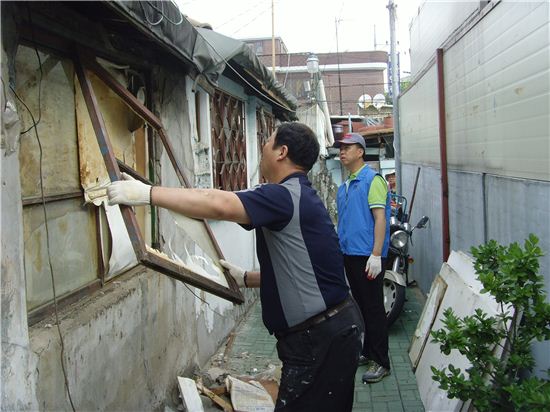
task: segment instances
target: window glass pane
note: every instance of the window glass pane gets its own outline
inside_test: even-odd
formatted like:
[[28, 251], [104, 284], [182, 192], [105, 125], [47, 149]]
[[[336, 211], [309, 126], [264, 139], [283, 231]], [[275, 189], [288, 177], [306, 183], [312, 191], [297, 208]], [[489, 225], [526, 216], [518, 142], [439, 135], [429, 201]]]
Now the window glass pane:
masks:
[[[93, 210], [94, 206], [82, 206], [81, 198], [47, 203], [46, 206], [48, 221], [50, 251], [57, 296], [76, 290], [98, 277], [98, 264], [95, 215]], [[27, 305], [29, 310], [53, 300], [52, 288], [42, 204], [24, 207], [23, 212]]]
[[[42, 81], [39, 61], [34, 48], [19, 46], [16, 57], [16, 69], [17, 75], [16, 92], [31, 111], [38, 126], [38, 132], [43, 149], [42, 170], [45, 195], [53, 195], [78, 191], [80, 187], [76, 133], [73, 77], [74, 73], [72, 62], [38, 50], [42, 69]], [[26, 198], [40, 196], [40, 178], [39, 174], [40, 158], [39, 146], [33, 129], [21, 136], [21, 146], [20, 153], [22, 196]], [[22, 104], [17, 101], [19, 111], [22, 121], [22, 131], [32, 126], [31, 116]]]

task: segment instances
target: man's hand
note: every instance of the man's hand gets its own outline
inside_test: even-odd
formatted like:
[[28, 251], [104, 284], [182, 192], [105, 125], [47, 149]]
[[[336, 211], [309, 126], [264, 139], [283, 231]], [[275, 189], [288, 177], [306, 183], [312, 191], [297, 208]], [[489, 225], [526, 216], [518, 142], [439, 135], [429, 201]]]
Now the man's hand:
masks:
[[371, 255], [367, 261], [365, 269], [365, 273], [367, 274], [367, 278], [370, 280], [374, 280], [382, 271], [382, 267], [381, 256], [379, 256]]
[[131, 206], [146, 205], [150, 204], [151, 192], [152, 187], [137, 180], [125, 173], [122, 173], [122, 180], [111, 183], [107, 188], [107, 192], [109, 203], [110, 205], [121, 204]]
[[240, 267], [232, 264], [222, 259], [219, 260], [220, 265], [227, 269], [232, 277], [234, 278], [238, 286], [241, 288], [247, 287], [246, 283], [245, 282], [245, 277], [246, 271]]

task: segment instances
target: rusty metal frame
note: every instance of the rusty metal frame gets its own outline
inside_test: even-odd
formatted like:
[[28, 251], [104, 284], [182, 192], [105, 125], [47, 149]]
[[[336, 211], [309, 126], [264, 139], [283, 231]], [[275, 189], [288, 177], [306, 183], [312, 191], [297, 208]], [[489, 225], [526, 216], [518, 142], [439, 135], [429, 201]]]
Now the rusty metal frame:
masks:
[[[121, 180], [121, 172], [110, 141], [87, 71], [91, 71], [97, 76], [114, 92], [140, 117], [156, 131], [167, 153], [182, 187], [191, 188], [189, 182], [183, 173], [161, 121], [115, 79], [96, 61], [94, 56], [80, 49], [75, 60], [75, 68], [101, 152], [111, 181]], [[229, 287], [225, 287], [170, 260], [152, 253], [147, 250], [134, 213], [131, 207], [121, 206], [122, 215], [134, 250], [138, 261], [145, 266], [151, 268], [172, 278], [199, 288], [220, 297], [239, 304], [245, 301], [235, 281], [228, 273], [224, 271]], [[218, 254], [219, 259], [224, 257], [207, 221], [203, 220], [205, 227]]]

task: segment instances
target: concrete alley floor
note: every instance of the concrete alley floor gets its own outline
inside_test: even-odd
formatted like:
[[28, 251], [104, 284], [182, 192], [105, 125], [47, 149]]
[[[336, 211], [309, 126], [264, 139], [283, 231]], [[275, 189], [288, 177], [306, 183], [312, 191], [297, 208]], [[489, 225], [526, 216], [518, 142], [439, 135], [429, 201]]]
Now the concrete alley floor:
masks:
[[[378, 383], [369, 385], [363, 384], [361, 378], [366, 366], [359, 367], [356, 376], [355, 398], [353, 411], [394, 412], [404, 411], [408, 412], [424, 410], [418, 391], [416, 379], [411, 367], [408, 354], [408, 348], [422, 310], [425, 300], [418, 288], [411, 287], [407, 289], [407, 300], [403, 311], [395, 323], [391, 326], [389, 340], [391, 367], [391, 375]], [[245, 318], [237, 328], [224, 349], [213, 358], [212, 366], [218, 366], [234, 376], [245, 375], [253, 376], [257, 379], [266, 378], [278, 372], [280, 377], [280, 362], [277, 357], [276, 346], [276, 340], [273, 336], [269, 335], [262, 322], [261, 315], [261, 309], [259, 298], [251, 308]]]

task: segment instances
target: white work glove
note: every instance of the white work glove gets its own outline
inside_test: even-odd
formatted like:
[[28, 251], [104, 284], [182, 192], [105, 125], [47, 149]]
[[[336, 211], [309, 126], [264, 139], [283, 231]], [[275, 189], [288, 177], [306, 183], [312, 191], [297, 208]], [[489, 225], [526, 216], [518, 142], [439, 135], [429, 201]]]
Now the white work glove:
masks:
[[222, 259], [219, 260], [220, 265], [227, 269], [232, 277], [234, 278], [238, 286], [241, 288], [247, 287], [247, 286], [244, 279], [245, 277], [246, 271], [240, 267], [232, 264]]
[[374, 280], [382, 271], [382, 267], [381, 256], [379, 256], [371, 255], [367, 261], [365, 269], [365, 273], [367, 274], [367, 278], [370, 280]]
[[152, 187], [137, 180], [125, 173], [122, 173], [122, 180], [111, 183], [107, 188], [107, 192], [109, 203], [110, 205], [121, 204], [131, 206], [146, 205], [150, 204], [151, 191]]

